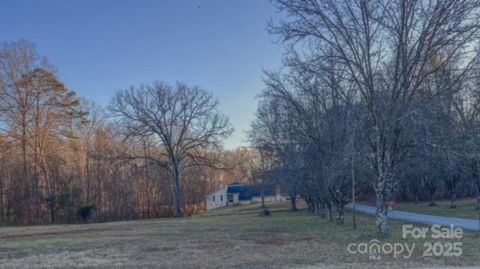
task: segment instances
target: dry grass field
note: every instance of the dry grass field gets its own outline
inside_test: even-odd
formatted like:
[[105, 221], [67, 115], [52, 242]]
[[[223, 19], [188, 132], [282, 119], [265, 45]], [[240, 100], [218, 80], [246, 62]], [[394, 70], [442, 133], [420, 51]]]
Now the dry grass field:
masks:
[[[401, 239], [400, 232], [400, 223], [394, 223], [392, 234], [387, 238], [381, 238], [375, 231], [373, 218], [366, 216], [358, 216], [358, 230], [352, 230], [350, 214], [346, 216], [347, 220], [344, 226], [340, 226], [304, 211], [296, 212], [286, 212], [286, 204], [271, 205], [273, 210], [272, 217], [258, 217], [259, 210], [257, 205], [218, 210], [190, 218], [145, 220], [79, 225], [68, 225], [21, 227], [0, 227], [0, 268], [190, 268], [332, 268], [384, 268], [466, 266], [480, 265], [480, 237], [473, 233], [467, 233], [461, 241], [463, 245], [463, 255], [459, 257], [422, 257], [421, 240]], [[381, 260], [375, 261], [364, 255], [352, 255], [347, 252], [348, 244], [354, 242], [366, 242], [377, 237], [380, 241], [417, 243], [418, 247], [410, 259], [404, 259], [400, 257], [383, 256]]]
[[476, 199], [472, 198], [465, 198], [463, 199], [459, 199], [456, 204], [458, 206], [455, 208], [450, 208], [450, 200], [444, 200], [436, 201], [436, 206], [429, 206], [429, 202], [421, 202], [417, 204], [410, 202], [405, 202], [399, 203], [395, 205], [395, 209], [425, 214], [444, 216], [461, 218], [470, 219], [478, 219], [480, 216], [480, 212], [476, 208]]

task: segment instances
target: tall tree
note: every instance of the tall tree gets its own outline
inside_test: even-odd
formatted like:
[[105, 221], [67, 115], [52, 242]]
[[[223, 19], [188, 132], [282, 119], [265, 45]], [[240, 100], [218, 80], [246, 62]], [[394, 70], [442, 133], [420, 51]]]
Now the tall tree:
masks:
[[118, 118], [118, 123], [125, 129], [127, 136], [142, 137], [152, 137], [152, 141], [163, 149], [151, 159], [156, 164], [167, 169], [172, 178], [174, 205], [174, 216], [181, 217], [181, 182], [182, 174], [187, 167], [197, 165], [206, 165], [209, 161], [204, 152], [219, 149], [222, 139], [230, 135], [232, 131], [228, 118], [218, 111], [219, 102], [214, 99], [212, 94], [197, 87], [192, 87], [179, 83], [174, 86], [159, 82], [152, 84], [117, 92], [110, 105], [109, 109], [114, 117]]
[[[22, 171], [19, 184], [21, 192], [17, 193], [18, 203], [21, 207], [25, 206], [32, 198], [30, 186], [34, 186], [34, 195], [36, 216], [38, 221], [40, 220], [40, 176], [37, 170], [42, 169], [43, 174], [44, 188], [51, 188], [47, 159], [56, 148], [52, 143], [61, 136], [65, 135], [68, 128], [68, 122], [81, 114], [77, 109], [79, 103], [73, 91], [69, 91], [56, 76], [52, 67], [44, 57], [38, 54], [33, 44], [23, 40], [16, 42], [4, 43], [0, 48], [0, 79], [1, 83], [0, 106], [2, 110], [2, 123], [0, 127], [18, 142], [22, 158]], [[49, 191], [51, 200], [54, 198], [53, 191]], [[26, 207], [24, 213], [28, 215]], [[53, 206], [51, 209], [53, 218]], [[32, 185], [30, 181], [35, 181]]]

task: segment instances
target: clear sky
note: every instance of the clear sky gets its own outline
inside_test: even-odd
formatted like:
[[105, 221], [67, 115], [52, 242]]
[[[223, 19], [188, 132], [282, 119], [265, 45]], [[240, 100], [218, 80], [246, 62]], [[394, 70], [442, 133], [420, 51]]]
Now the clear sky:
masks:
[[267, 19], [279, 17], [269, 0], [50, 0], [46, 1], [2, 0], [0, 7], [0, 41], [13, 41], [19, 39], [26, 39], [35, 43], [39, 52], [47, 56], [56, 67], [60, 77], [70, 89], [75, 90], [79, 96], [96, 101], [99, 105], [106, 106], [116, 90], [128, 88], [129, 86], [161, 80], [171, 83], [178, 81], [200, 86], [214, 93], [220, 101], [222, 111], [229, 116], [235, 130], [234, 135], [224, 143], [227, 149], [245, 144], [244, 139], [256, 109], [255, 97], [263, 89], [262, 70], [276, 70], [281, 64], [282, 46], [273, 42], [275, 38], [266, 31]]

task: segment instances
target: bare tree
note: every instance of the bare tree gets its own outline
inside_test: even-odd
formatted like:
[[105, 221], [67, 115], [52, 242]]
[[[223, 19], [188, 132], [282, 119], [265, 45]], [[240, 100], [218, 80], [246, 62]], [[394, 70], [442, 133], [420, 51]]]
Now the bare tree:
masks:
[[218, 103], [211, 94], [197, 87], [191, 87], [179, 83], [173, 87], [161, 82], [157, 82], [152, 85], [148, 85], [117, 92], [109, 107], [113, 116], [118, 118], [119, 125], [124, 128], [127, 135], [137, 137], [153, 137], [152, 141], [163, 149], [158, 155], [152, 158], [155, 164], [166, 168], [172, 177], [174, 205], [174, 216], [181, 217], [181, 189], [180, 184], [183, 172], [188, 166], [197, 165], [205, 165], [208, 161], [204, 153], [207, 151], [219, 149], [222, 139], [230, 135], [232, 131], [228, 118], [218, 111]]
[[[33, 44], [26, 41], [4, 43], [0, 48], [0, 79], [2, 87], [0, 98], [0, 105], [4, 122], [0, 126], [13, 138], [18, 142], [22, 155], [22, 179], [24, 197], [17, 194], [17, 198], [23, 197], [17, 204], [21, 205], [32, 198], [29, 188], [31, 178], [33, 179], [35, 208], [37, 220], [40, 220], [40, 211], [41, 195], [40, 184], [48, 190], [50, 202], [55, 200], [49, 173], [49, 165], [47, 160], [57, 148], [54, 145], [59, 137], [66, 135], [69, 123], [73, 118], [82, 115], [77, 109], [79, 104], [74, 92], [67, 89], [57, 77], [45, 58], [38, 54]], [[52, 202], [51, 209], [53, 223], [54, 215], [54, 207]], [[42, 177], [37, 171], [42, 169]]]
[[44, 68], [48, 65], [46, 59], [38, 54], [34, 45], [24, 40], [16, 42], [4, 43], [0, 49], [0, 79], [2, 87], [2, 93], [0, 96], [0, 107], [2, 107], [2, 118], [4, 122], [1, 127], [5, 129], [19, 144], [21, 150], [22, 162], [22, 169], [21, 182], [16, 182], [17, 186], [17, 194], [18, 202], [16, 206], [19, 211], [25, 206], [26, 195], [29, 195], [28, 189], [29, 167], [28, 156], [30, 136], [28, 130], [31, 121], [30, 114], [34, 111], [35, 97], [36, 92], [30, 80], [25, 78], [37, 68]]
[[[334, 51], [334, 60], [345, 67], [348, 73], [348, 79], [353, 82], [366, 109], [370, 136], [369, 140], [372, 156], [371, 162], [377, 175], [373, 183], [377, 202], [377, 225], [380, 232], [389, 233], [386, 201], [390, 198], [395, 182], [395, 169], [409, 147], [411, 142], [405, 134], [405, 121], [410, 117], [414, 100], [422, 99], [419, 94], [424, 88], [426, 81], [440, 69], [448, 66], [452, 60], [461, 58], [464, 63], [460, 69], [464, 70], [470, 68], [472, 53], [468, 50], [480, 27], [477, 22], [479, 1], [450, 1], [432, 0], [426, 1], [404, 0], [389, 1], [313, 0], [277, 0], [278, 7], [290, 15], [289, 19], [271, 27], [272, 32], [280, 35], [284, 42], [305, 41], [312, 50], [305, 52], [305, 57], [329, 59], [331, 54], [325, 52]], [[443, 55], [435, 65], [429, 64], [437, 55]]]

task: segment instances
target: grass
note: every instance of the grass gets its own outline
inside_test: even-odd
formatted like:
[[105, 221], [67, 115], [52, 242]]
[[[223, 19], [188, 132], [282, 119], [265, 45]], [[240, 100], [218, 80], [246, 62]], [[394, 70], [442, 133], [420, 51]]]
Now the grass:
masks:
[[[392, 234], [386, 238], [377, 234], [373, 218], [369, 216], [357, 215], [358, 229], [352, 230], [351, 214], [347, 212], [345, 225], [339, 226], [320, 217], [303, 211], [297, 212], [289, 212], [287, 203], [270, 204], [272, 211], [272, 217], [259, 217], [259, 205], [253, 205], [215, 210], [202, 215], [181, 219], [166, 219], [144, 220], [82, 225], [68, 225], [0, 228], [0, 268], [42, 268], [47, 267], [70, 268], [74, 267], [123, 268], [327, 268], [335, 267], [344, 268], [425, 267], [476, 265], [480, 264], [480, 250], [479, 237], [473, 233], [468, 233], [460, 240], [463, 245], [463, 255], [459, 257], [422, 257], [423, 240], [401, 239], [401, 222], [392, 222]], [[415, 243], [417, 245], [413, 256], [408, 259], [387, 255], [378, 261], [370, 260], [368, 256], [348, 253], [347, 246], [351, 243], [368, 242], [374, 238], [387, 242]]]
[[407, 202], [397, 203], [394, 207], [394, 209], [408, 211], [418, 213], [434, 215], [443, 216], [462, 218], [469, 219], [478, 219], [480, 214], [479, 210], [476, 210], [476, 200], [471, 198], [466, 199], [462, 199], [457, 201], [457, 208], [450, 208], [450, 201], [444, 200], [436, 202], [436, 206], [428, 206], [429, 202], [421, 202], [417, 204], [411, 202]]
[[[220, 208], [209, 211], [201, 215], [202, 217], [213, 216], [233, 215], [252, 214], [256, 214], [260, 212], [260, 204], [253, 204], [224, 208]], [[290, 204], [286, 202], [265, 202], [266, 205], [272, 213], [277, 212], [288, 211], [290, 207]], [[306, 207], [302, 200], [297, 203], [300, 208]]]

